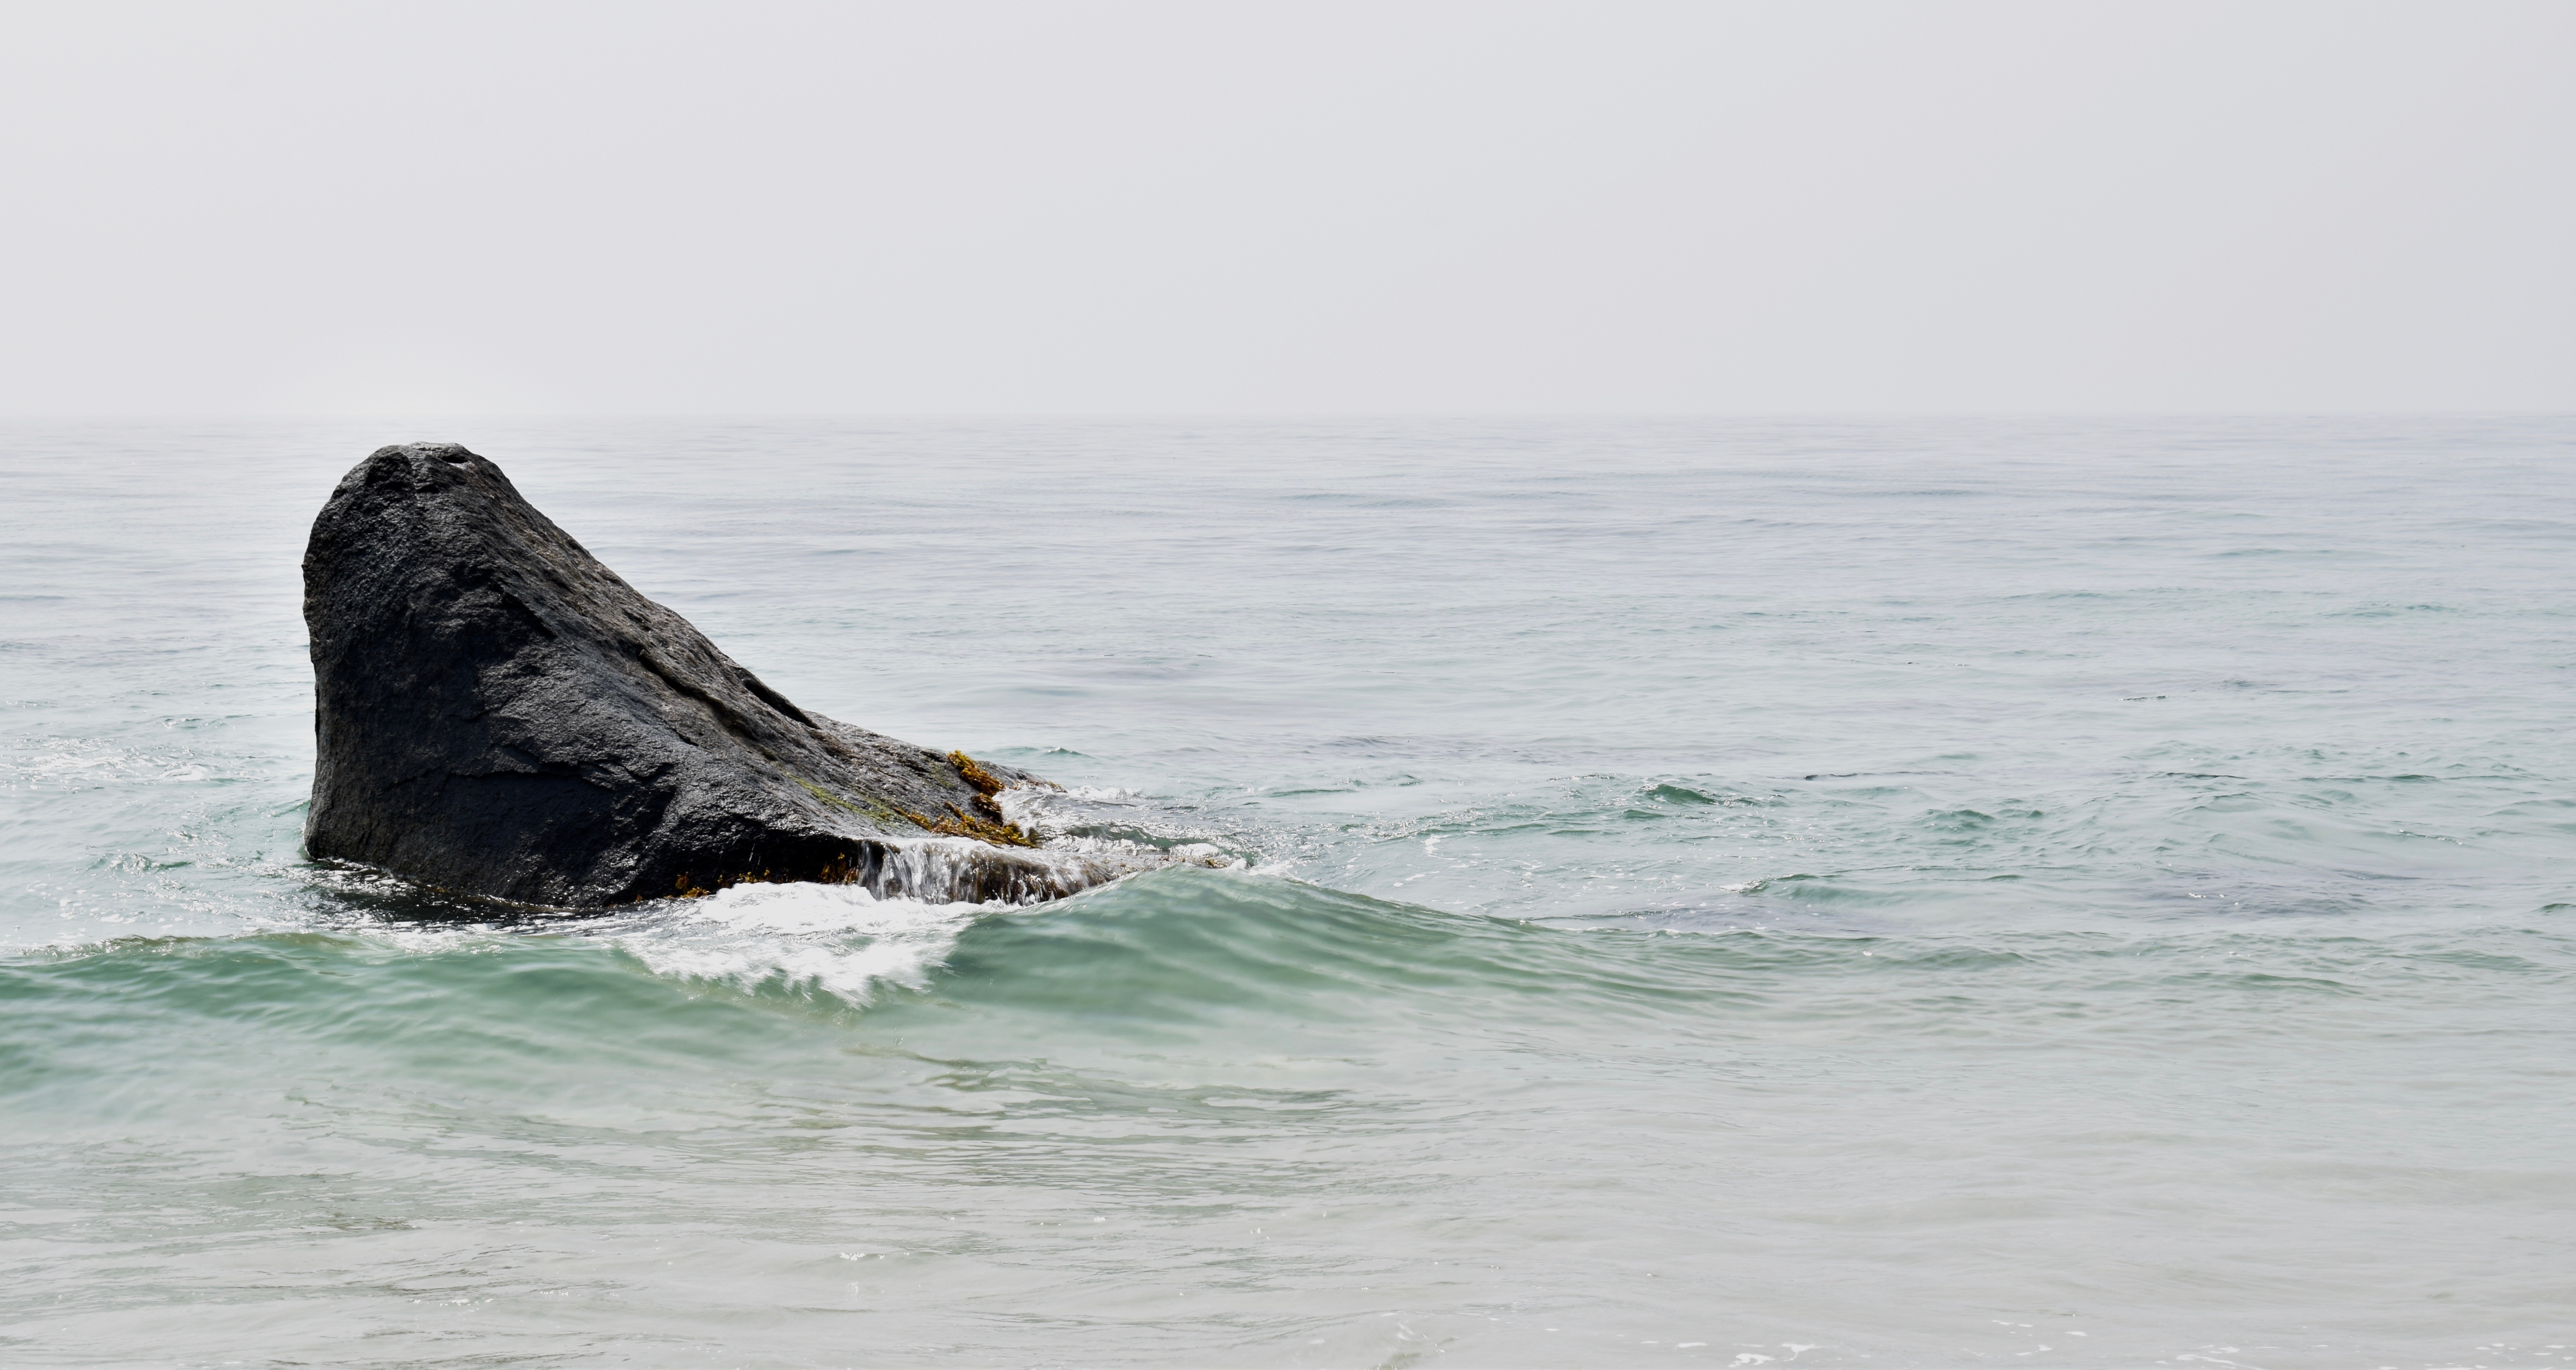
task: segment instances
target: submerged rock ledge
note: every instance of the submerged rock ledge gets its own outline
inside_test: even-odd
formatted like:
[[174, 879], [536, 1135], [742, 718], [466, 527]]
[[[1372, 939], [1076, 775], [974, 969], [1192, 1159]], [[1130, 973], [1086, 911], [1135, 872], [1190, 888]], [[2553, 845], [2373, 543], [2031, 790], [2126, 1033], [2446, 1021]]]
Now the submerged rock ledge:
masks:
[[533, 905], [588, 909], [763, 880], [857, 883], [884, 897], [1024, 902], [1060, 897], [1158, 861], [1118, 853], [1046, 851], [1004, 816], [995, 797], [1006, 787], [1050, 784], [1022, 771], [916, 746], [802, 710], [727, 657], [678, 614], [643, 597], [527, 502], [493, 463], [453, 443], [382, 447], [343, 477], [315, 521], [303, 566], [316, 689], [317, 766], [304, 840], [310, 856], [370, 865], [447, 889]]

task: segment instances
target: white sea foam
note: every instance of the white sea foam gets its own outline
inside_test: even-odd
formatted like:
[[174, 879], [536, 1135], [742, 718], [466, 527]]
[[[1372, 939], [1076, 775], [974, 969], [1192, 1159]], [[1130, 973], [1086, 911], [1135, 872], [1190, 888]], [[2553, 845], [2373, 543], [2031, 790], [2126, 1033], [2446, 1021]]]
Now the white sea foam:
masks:
[[[888, 985], [918, 990], [944, 960], [961, 932], [979, 917], [1113, 881], [1131, 874], [1181, 862], [1220, 868], [1244, 863], [1208, 843], [1188, 843], [1168, 849], [1115, 838], [1058, 835], [1038, 850], [1006, 852], [968, 839], [938, 838], [893, 843], [874, 891], [862, 884], [744, 884], [697, 899], [662, 901], [592, 926], [595, 931], [660, 975], [753, 991], [766, 986], [827, 995], [864, 1008]], [[998, 859], [1049, 873], [1045, 877], [996, 882], [984, 872]], [[1004, 888], [1002, 897], [979, 901], [960, 896], [971, 890]]]
[[1007, 903], [928, 902], [904, 898], [880, 898], [855, 885], [755, 884], [735, 886], [700, 899], [663, 902], [594, 926], [593, 933], [634, 957], [657, 975], [754, 991], [771, 985], [806, 994], [823, 994], [863, 1008], [888, 984], [918, 990], [953, 947], [959, 934], [979, 916], [1014, 906]]
[[[595, 927], [600, 934], [660, 975], [753, 991], [771, 985], [865, 1007], [888, 985], [919, 990], [977, 917], [1107, 883], [1137, 872], [1180, 863], [1226, 868], [1245, 863], [1207, 842], [1160, 847], [1117, 838], [1058, 835], [1036, 850], [1007, 852], [967, 839], [937, 838], [894, 843], [873, 891], [863, 884], [745, 884], [694, 900], [663, 901]], [[1049, 873], [1042, 877], [995, 882], [987, 870], [998, 859]], [[963, 895], [1000, 888], [1003, 896], [978, 902]], [[1006, 810], [1016, 819], [1035, 812], [1022, 804]]]

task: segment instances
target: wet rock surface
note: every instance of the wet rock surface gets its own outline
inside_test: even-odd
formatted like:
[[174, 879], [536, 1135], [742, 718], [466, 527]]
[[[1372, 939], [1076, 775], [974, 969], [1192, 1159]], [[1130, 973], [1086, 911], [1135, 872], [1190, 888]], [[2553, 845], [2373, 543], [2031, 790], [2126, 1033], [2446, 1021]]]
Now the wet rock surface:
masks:
[[521, 497], [496, 465], [458, 445], [412, 444], [380, 448], [341, 480], [315, 522], [303, 566], [316, 682], [317, 768], [304, 838], [310, 856], [367, 864], [447, 889], [535, 905], [592, 908], [758, 880], [854, 881], [886, 896], [1026, 902], [1070, 893], [1130, 866], [1038, 850], [995, 802], [1001, 788], [1045, 783], [1023, 772], [913, 745], [802, 710], [734, 662], [678, 614], [643, 597]]

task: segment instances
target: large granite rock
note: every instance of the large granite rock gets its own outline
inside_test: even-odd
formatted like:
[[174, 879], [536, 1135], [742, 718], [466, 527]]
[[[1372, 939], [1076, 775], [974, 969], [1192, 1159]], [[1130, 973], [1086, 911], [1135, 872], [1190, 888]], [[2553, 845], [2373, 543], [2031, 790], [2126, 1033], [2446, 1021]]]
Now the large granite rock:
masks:
[[858, 881], [879, 892], [943, 900], [1052, 898], [1117, 872], [1077, 857], [1031, 851], [993, 798], [1004, 785], [1040, 783], [1025, 773], [915, 746], [803, 711], [726, 656], [681, 617], [638, 593], [522, 498], [496, 465], [458, 445], [412, 444], [379, 449], [341, 480], [315, 522], [303, 567], [316, 687], [317, 770], [304, 839], [310, 856], [372, 865], [447, 889], [537, 905], [586, 908], [709, 890], [744, 880]]

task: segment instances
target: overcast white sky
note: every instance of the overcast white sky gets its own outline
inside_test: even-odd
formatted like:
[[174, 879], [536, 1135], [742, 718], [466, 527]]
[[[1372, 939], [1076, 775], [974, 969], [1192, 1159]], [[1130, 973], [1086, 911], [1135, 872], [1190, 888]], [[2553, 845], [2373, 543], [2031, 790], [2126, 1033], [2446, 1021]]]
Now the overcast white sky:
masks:
[[63, 3], [10, 5], [0, 67], [0, 412], [23, 414], [1291, 413], [2576, 410], [2576, 2], [1726, 3], [724, 3]]

